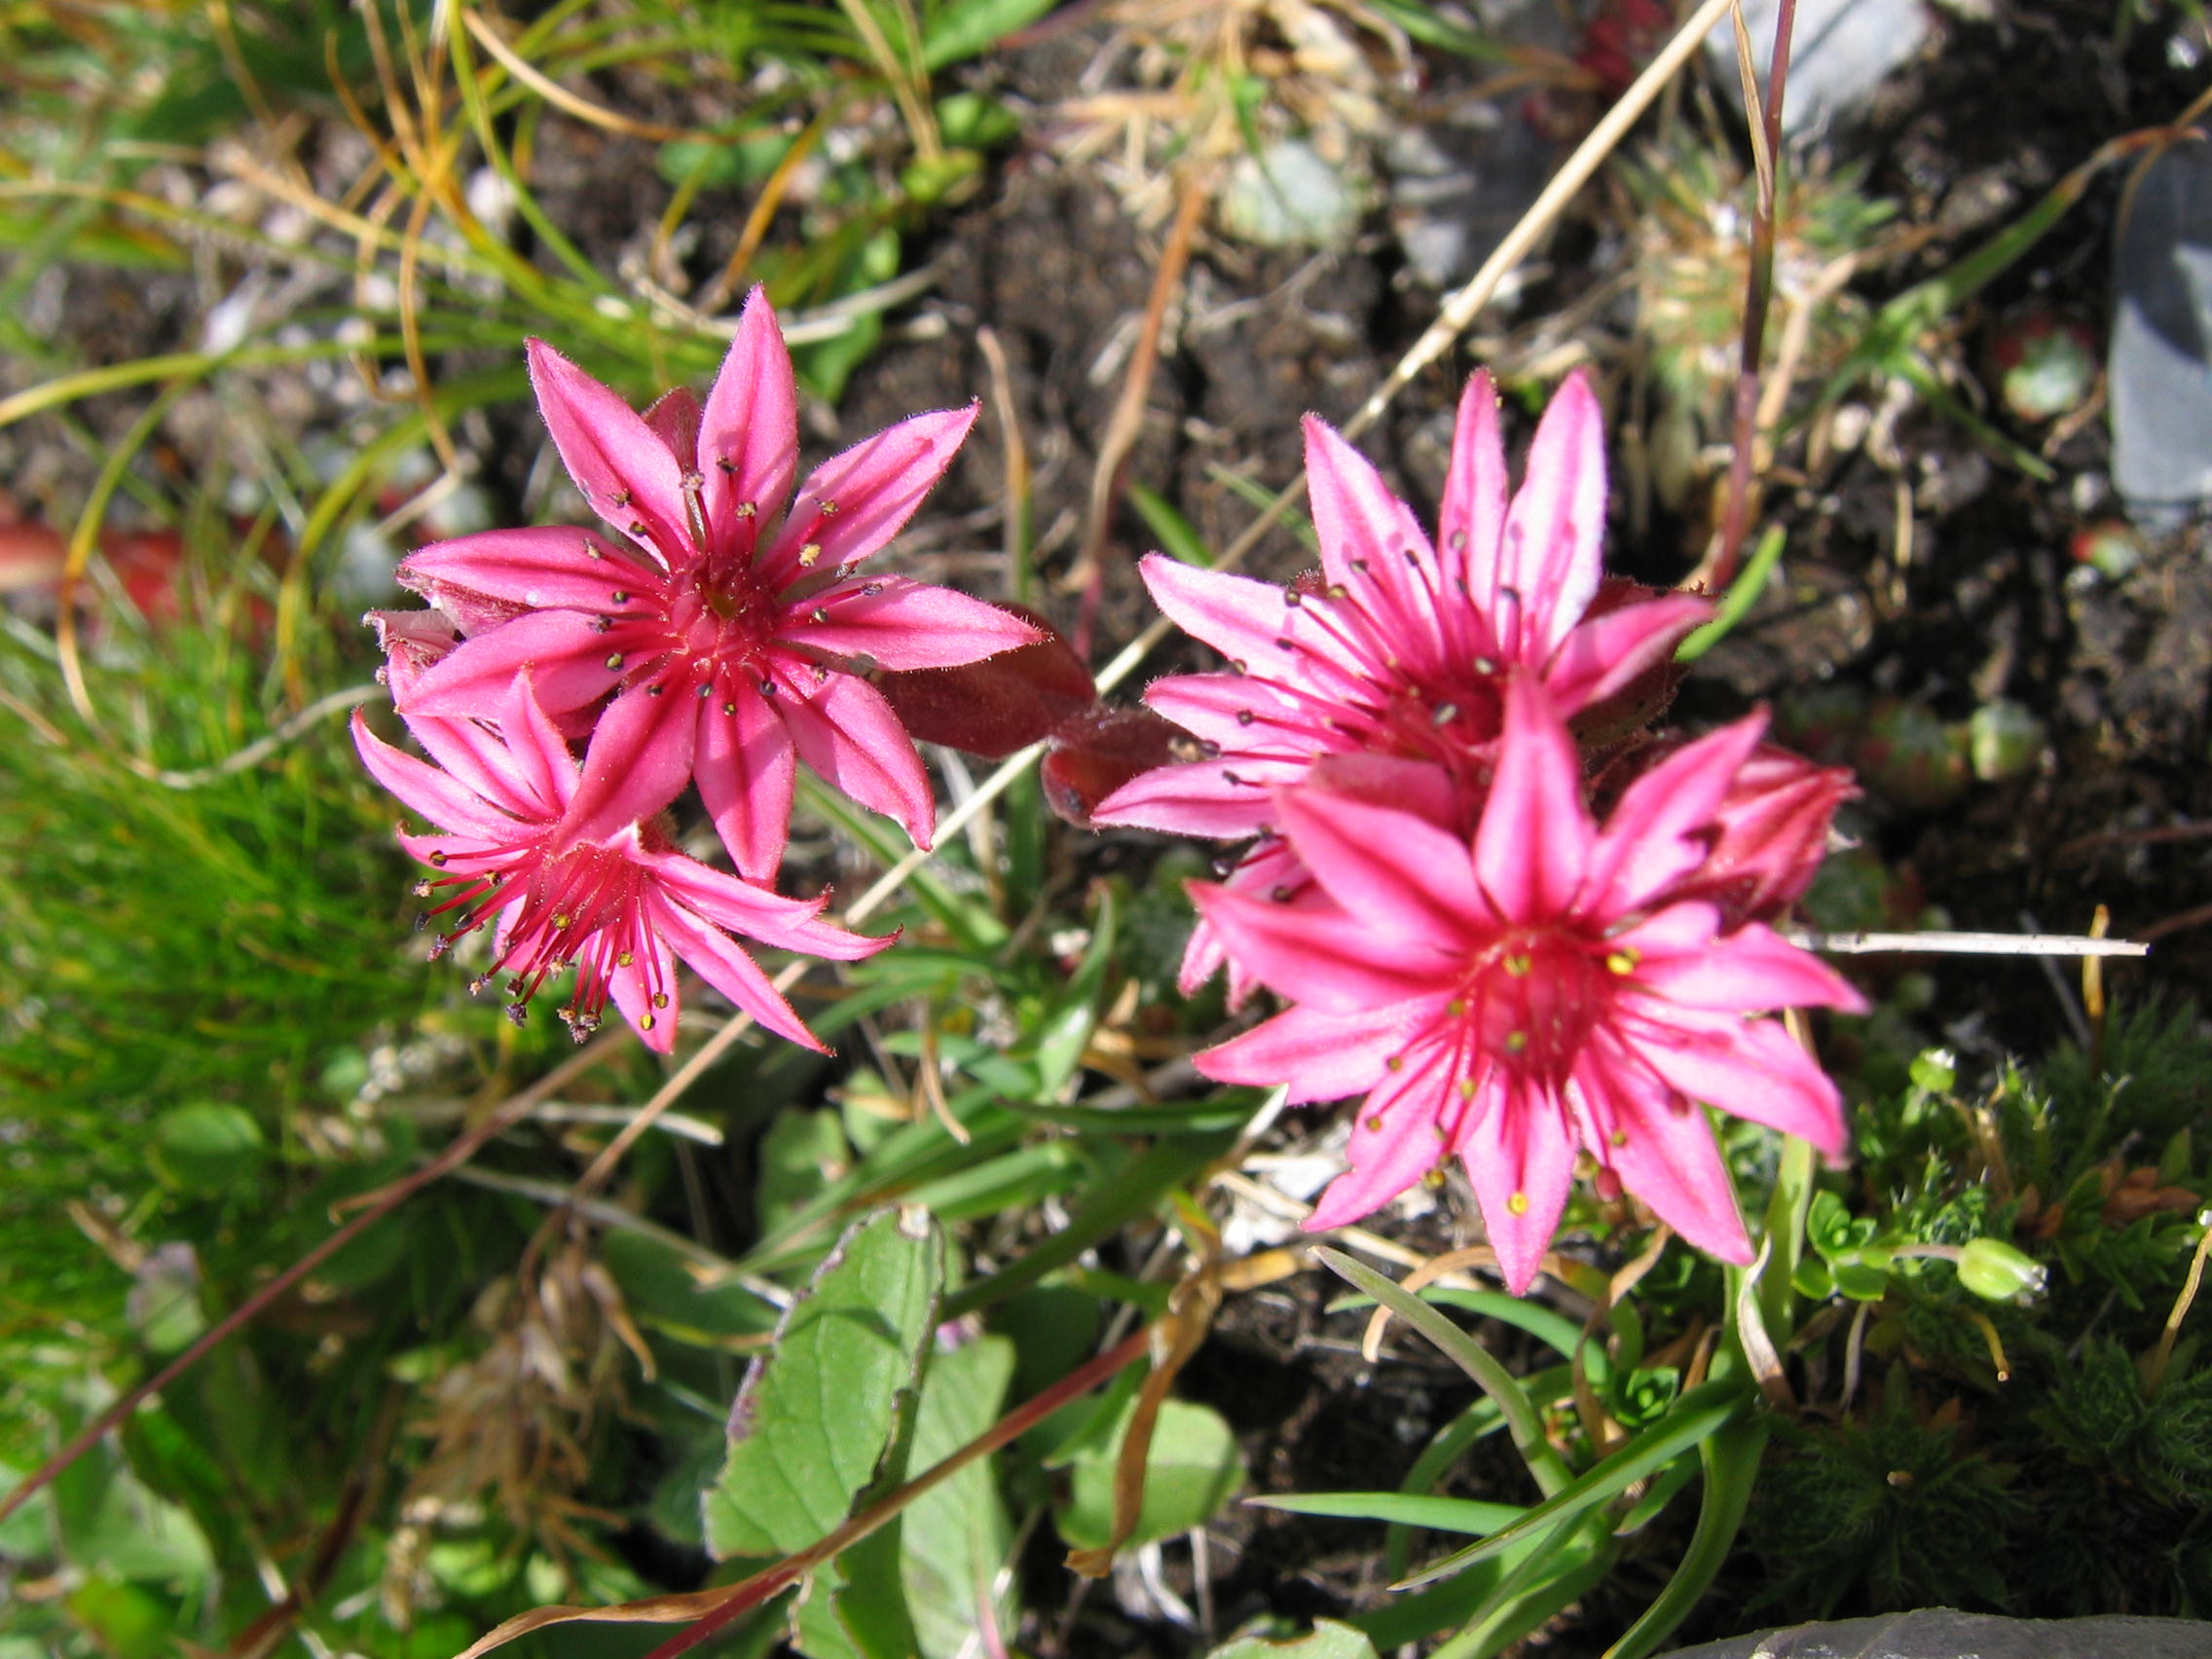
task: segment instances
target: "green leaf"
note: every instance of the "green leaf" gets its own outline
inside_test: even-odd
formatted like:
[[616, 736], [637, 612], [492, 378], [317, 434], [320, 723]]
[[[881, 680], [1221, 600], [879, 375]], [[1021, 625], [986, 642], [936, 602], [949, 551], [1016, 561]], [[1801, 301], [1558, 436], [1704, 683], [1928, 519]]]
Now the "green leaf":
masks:
[[1288, 1641], [1272, 1641], [1257, 1637], [1241, 1638], [1214, 1649], [1206, 1659], [1376, 1659], [1376, 1647], [1364, 1634], [1349, 1625], [1322, 1618], [1314, 1622], [1312, 1633], [1306, 1638]]
[[850, 1231], [781, 1322], [772, 1353], [751, 1371], [731, 1412], [735, 1431], [720, 1478], [705, 1496], [706, 1546], [713, 1556], [779, 1557], [809, 1547], [843, 1522], [889, 1449], [929, 1343], [945, 1271], [943, 1242], [933, 1222], [917, 1211], [886, 1211]]
[[[916, 1499], [904, 1516], [902, 1581], [924, 1659], [952, 1659], [968, 1648], [980, 1625], [978, 1597], [992, 1597], [990, 1617], [1000, 1631], [1012, 1630], [1015, 1611], [1011, 1596], [994, 1598], [992, 1587], [1012, 1544], [1012, 1528], [987, 1460], [975, 1463]], [[1015, 1367], [1015, 1346], [1009, 1338], [992, 1336], [934, 1357], [917, 1409], [910, 1459], [916, 1468], [930, 1467], [984, 1433], [998, 1418]]]
[[922, 57], [925, 68], [933, 72], [985, 52], [1008, 35], [1025, 27], [1050, 11], [1058, 0], [950, 0], [930, 15], [922, 29]]
[[1747, 1395], [1735, 1382], [1707, 1382], [1683, 1395], [1677, 1408], [1662, 1424], [1635, 1437], [1622, 1449], [1528, 1512], [1519, 1522], [1428, 1567], [1405, 1583], [1409, 1585], [1428, 1582], [1513, 1546], [1534, 1532], [1602, 1503], [1666, 1465], [1717, 1431], [1745, 1407]]
[[1098, 1002], [1117, 940], [1119, 907], [1113, 883], [1099, 883], [1097, 912], [1089, 944], [1053, 1013], [1047, 1017], [1037, 1044], [1038, 1098], [1048, 1101], [1056, 1097], [1074, 1075], [1096, 1024]]
[[1524, 1387], [1491, 1352], [1430, 1305], [1392, 1280], [1335, 1250], [1319, 1247], [1315, 1253], [1325, 1266], [1387, 1307], [1435, 1344], [1500, 1406], [1518, 1450], [1546, 1496], [1559, 1493], [1568, 1484], [1565, 1461], [1544, 1436], [1541, 1421]]
[[[1171, 1398], [1162, 1403], [1147, 1456], [1144, 1495], [1135, 1530], [1125, 1542], [1135, 1545], [1177, 1534], [1202, 1525], [1222, 1507], [1245, 1478], [1243, 1464], [1229, 1424], [1211, 1408]], [[1088, 1447], [1073, 1462], [1072, 1493], [1055, 1517], [1066, 1542], [1080, 1548], [1104, 1548], [1112, 1534], [1114, 1478], [1119, 1456], [1134, 1406], [1134, 1401], [1105, 1442]]]
[[1728, 1555], [1748, 1507], [1769, 1431], [1767, 1419], [1754, 1418], [1728, 1424], [1699, 1446], [1705, 1485], [1699, 1518], [1689, 1546], [1664, 1590], [1606, 1654], [1605, 1659], [1642, 1659], [1662, 1644], [1705, 1594]]
[[1352, 1492], [1251, 1497], [1252, 1505], [1297, 1513], [1347, 1519], [1368, 1519], [1397, 1525], [1486, 1536], [1521, 1519], [1526, 1512], [1524, 1506], [1391, 1492]]
[[853, 1154], [836, 1113], [810, 1107], [792, 1106], [778, 1113], [760, 1140], [756, 1156], [759, 1170], [756, 1190], [759, 1232], [770, 1235], [793, 1220], [851, 1166]]
[[264, 1159], [264, 1141], [258, 1124], [250, 1115], [236, 1106], [211, 1102], [201, 1102], [173, 1108], [156, 1119], [150, 1158], [156, 1173], [170, 1188], [193, 1196], [221, 1194], [256, 1173]]
[[1209, 569], [1215, 561], [1216, 555], [1194, 525], [1164, 498], [1142, 485], [1133, 482], [1125, 486], [1124, 497], [1160, 542], [1161, 551], [1183, 563]]
[[1165, 1192], [1198, 1171], [1235, 1143], [1237, 1129], [1219, 1129], [1160, 1140], [1110, 1179], [1095, 1185], [1086, 1202], [1051, 1236], [992, 1275], [966, 1284], [945, 1302], [945, 1318], [984, 1308], [1035, 1283], [1115, 1233], [1132, 1217], [1150, 1208]]

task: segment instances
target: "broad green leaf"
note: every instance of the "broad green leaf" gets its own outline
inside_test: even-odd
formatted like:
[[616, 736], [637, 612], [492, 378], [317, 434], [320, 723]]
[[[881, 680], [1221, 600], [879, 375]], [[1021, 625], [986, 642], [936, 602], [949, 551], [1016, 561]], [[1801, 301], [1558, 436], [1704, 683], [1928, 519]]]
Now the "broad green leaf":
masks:
[[[1169, 1399], [1161, 1406], [1147, 1457], [1145, 1492], [1135, 1530], [1125, 1542], [1135, 1545], [1183, 1532], [1201, 1525], [1219, 1510], [1244, 1479], [1244, 1468], [1231, 1428], [1217, 1413], [1198, 1403]], [[1074, 1459], [1071, 1496], [1055, 1517], [1063, 1538], [1078, 1548], [1103, 1548], [1113, 1530], [1113, 1492], [1116, 1466], [1134, 1402], [1112, 1434]]]
[[1239, 1639], [1212, 1650], [1206, 1659], [1376, 1659], [1376, 1647], [1364, 1634], [1349, 1625], [1322, 1618], [1315, 1621], [1311, 1635], [1291, 1641], [1272, 1641], [1256, 1637]]
[[1521, 1519], [1527, 1512], [1524, 1506], [1440, 1496], [1373, 1491], [1261, 1496], [1247, 1500], [1255, 1505], [1296, 1513], [1346, 1519], [1363, 1519], [1485, 1537]]
[[772, 1353], [751, 1370], [732, 1410], [733, 1436], [721, 1476], [705, 1496], [705, 1540], [713, 1556], [781, 1557], [815, 1543], [845, 1520], [890, 1446], [930, 1339], [945, 1270], [943, 1242], [933, 1222], [918, 1212], [886, 1211], [854, 1228], [825, 1261], [806, 1293], [782, 1320]]
[[[970, 1646], [979, 1626], [978, 1605], [987, 1597], [993, 1622], [1001, 1632], [1012, 1630], [1015, 1610], [1011, 1596], [996, 1596], [993, 1587], [1012, 1541], [1012, 1528], [988, 1459], [972, 1465], [916, 1499], [904, 1516], [901, 1575], [919, 1646], [926, 1659], [954, 1659]], [[916, 1471], [933, 1465], [983, 1433], [999, 1417], [1015, 1366], [1014, 1343], [995, 1335], [934, 1356], [917, 1409], [909, 1461]]]
[[253, 1117], [236, 1106], [211, 1102], [183, 1105], [162, 1114], [155, 1122], [151, 1160], [157, 1175], [170, 1188], [192, 1195], [217, 1195], [253, 1175], [260, 1167], [265, 1156], [263, 1135]]

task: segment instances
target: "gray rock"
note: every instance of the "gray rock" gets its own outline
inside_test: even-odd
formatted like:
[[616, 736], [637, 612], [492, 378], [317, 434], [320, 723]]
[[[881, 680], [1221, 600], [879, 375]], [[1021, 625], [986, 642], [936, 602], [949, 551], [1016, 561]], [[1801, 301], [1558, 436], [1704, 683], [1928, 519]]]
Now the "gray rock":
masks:
[[2212, 141], [2175, 143], [2140, 173], [2118, 231], [2115, 265], [2115, 313], [2108, 371], [2116, 487], [2136, 525], [2154, 534], [2175, 528], [2212, 497]]
[[2112, 1616], [2050, 1621], [2023, 1620], [1970, 1614], [1948, 1609], [1928, 1609], [1885, 1616], [1781, 1629], [1677, 1650], [1663, 1659], [2212, 1659], [2212, 1622]]
[[[1919, 53], [1933, 31], [1934, 20], [1923, 0], [1799, 0], [1793, 22], [1783, 113], [1786, 139], [1848, 128], [1864, 117], [1882, 81]], [[1780, 0], [1745, 0], [1744, 11], [1763, 96], [1772, 52]], [[1725, 19], [1707, 37], [1706, 46], [1717, 82], [1740, 107], [1741, 93], [1734, 30]]]

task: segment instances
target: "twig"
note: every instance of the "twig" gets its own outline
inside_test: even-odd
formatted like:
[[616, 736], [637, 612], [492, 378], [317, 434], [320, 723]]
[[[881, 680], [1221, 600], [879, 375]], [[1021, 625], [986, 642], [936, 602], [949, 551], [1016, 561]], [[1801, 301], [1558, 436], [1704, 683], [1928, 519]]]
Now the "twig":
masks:
[[305, 731], [331, 715], [346, 712], [385, 695], [385, 688], [372, 682], [349, 687], [328, 694], [285, 719], [269, 732], [216, 763], [189, 771], [160, 769], [134, 756], [124, 756], [124, 765], [140, 777], [177, 791], [194, 790], [254, 766]]
[[1897, 952], [2003, 956], [2144, 957], [2151, 947], [2147, 941], [2057, 935], [2019, 935], [1934, 930], [1920, 933], [1848, 932], [1844, 933], [1788, 932], [1783, 937], [1797, 947], [1824, 953], [1844, 955]]

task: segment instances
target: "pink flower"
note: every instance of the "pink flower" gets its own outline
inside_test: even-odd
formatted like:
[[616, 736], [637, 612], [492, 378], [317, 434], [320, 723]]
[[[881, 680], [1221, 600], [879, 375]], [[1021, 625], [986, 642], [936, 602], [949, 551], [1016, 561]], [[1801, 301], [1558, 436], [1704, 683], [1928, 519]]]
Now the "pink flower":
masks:
[[678, 958], [766, 1028], [818, 1051], [823, 1048], [730, 933], [773, 946], [842, 960], [864, 958], [893, 941], [852, 934], [816, 919], [828, 900], [794, 901], [709, 868], [676, 851], [654, 821], [579, 832], [573, 821], [580, 777], [566, 742], [540, 707], [526, 673], [511, 690], [497, 732], [481, 721], [413, 715], [408, 725], [436, 764], [411, 756], [376, 738], [356, 712], [352, 730], [363, 763], [380, 782], [440, 832], [399, 835], [408, 852], [438, 872], [417, 888], [420, 896], [445, 895], [429, 915], [455, 914], [431, 956], [496, 916], [495, 965], [471, 989], [504, 974], [516, 1019], [548, 977], [573, 964], [577, 982], [561, 1014], [579, 1041], [597, 1026], [610, 998], [649, 1049], [670, 1051], [678, 1019]]
[[611, 834], [668, 805], [692, 778], [741, 875], [771, 879], [785, 849], [797, 758], [863, 804], [898, 819], [924, 847], [934, 828], [934, 799], [914, 745], [865, 672], [961, 665], [1035, 640], [1025, 622], [980, 601], [893, 575], [861, 576], [856, 564], [895, 535], [943, 471], [976, 416], [973, 408], [915, 416], [840, 454], [792, 491], [796, 463], [796, 389], [788, 351], [764, 293], [755, 289], [707, 403], [674, 391], [643, 416], [540, 341], [528, 345], [538, 406], [569, 473], [587, 500], [630, 544], [565, 526], [488, 532], [427, 546], [401, 564], [400, 579], [453, 614], [469, 638], [419, 678], [403, 710], [410, 715], [495, 717], [519, 672], [532, 670], [543, 708], [557, 717], [614, 693], [591, 736], [573, 812], [580, 834]]
[[1452, 1153], [1463, 1157], [1508, 1286], [1525, 1291], [1560, 1220], [1578, 1147], [1597, 1160], [1601, 1188], [1631, 1190], [1689, 1242], [1732, 1262], [1752, 1254], [1701, 1103], [1802, 1137], [1835, 1155], [1845, 1136], [1837, 1089], [1777, 1021], [1750, 1016], [1783, 1007], [1862, 1008], [1859, 995], [1830, 970], [1754, 922], [1727, 931], [1714, 903], [1682, 895], [1705, 862], [1714, 818], [1764, 725], [1757, 715], [1688, 745], [1631, 785], [1601, 828], [1586, 808], [1576, 748], [1547, 690], [1527, 675], [1507, 681], [1495, 776], [1471, 840], [1417, 813], [1331, 790], [1326, 774], [1273, 795], [1282, 836], [1316, 880], [1323, 902], [1287, 906], [1203, 883], [1192, 892], [1227, 953], [1296, 1006], [1198, 1058], [1199, 1070], [1223, 1082], [1290, 1086], [1293, 1102], [1363, 1094], [1349, 1146], [1351, 1169], [1329, 1188], [1308, 1226], [1335, 1228], [1376, 1209]]
[[[1309, 492], [1323, 563], [1320, 582], [1283, 588], [1150, 555], [1141, 570], [1157, 604], [1184, 630], [1229, 656], [1235, 672], [1173, 677], [1153, 682], [1145, 701], [1208, 746], [1208, 758], [1141, 775], [1101, 803], [1094, 820], [1222, 838], [1251, 836], [1273, 825], [1273, 791], [1299, 781], [1322, 756], [1369, 753], [1435, 762], [1476, 795], [1501, 724], [1502, 687], [1514, 675], [1533, 675], [1561, 715], [1572, 715], [1628, 689], [1711, 611], [1707, 601], [1677, 594], [1590, 611], [1601, 585], [1605, 489], [1602, 415], [1583, 376], [1570, 376], [1545, 412], [1530, 453], [1523, 486], [1509, 502], [1493, 387], [1479, 372], [1462, 395], [1435, 546], [1372, 465], [1317, 417], [1305, 422]], [[1201, 925], [1184, 968], [1184, 988], [1195, 989], [1216, 949]]]

